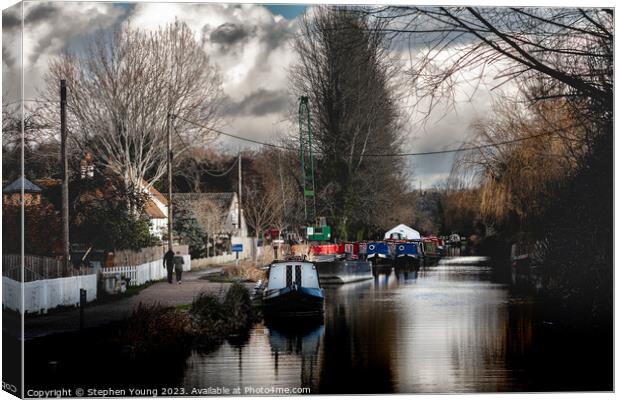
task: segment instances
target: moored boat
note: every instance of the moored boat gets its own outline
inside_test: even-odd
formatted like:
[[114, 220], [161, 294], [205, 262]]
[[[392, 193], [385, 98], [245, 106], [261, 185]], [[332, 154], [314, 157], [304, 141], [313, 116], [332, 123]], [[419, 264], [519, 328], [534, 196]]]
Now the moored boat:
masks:
[[368, 260], [372, 260], [375, 265], [380, 263], [384, 263], [391, 264], [391, 258], [392, 260], [390, 249], [387, 243], [382, 241], [378, 241], [376, 242], [368, 242], [366, 245], [366, 256]]
[[327, 284], [342, 284], [370, 279], [372, 279], [372, 264], [368, 261], [359, 259], [360, 248], [360, 244], [356, 243], [344, 243], [339, 245], [327, 244], [315, 245], [311, 247], [310, 255], [318, 270], [320, 282]]
[[322, 315], [324, 310], [324, 294], [320, 284], [318, 272], [315, 264], [307, 261], [290, 260], [273, 262], [269, 267], [266, 287], [262, 295], [264, 312], [267, 316], [313, 316]]
[[425, 263], [428, 264], [435, 264], [441, 257], [439, 246], [439, 242], [436, 237], [423, 237], [421, 241], [421, 248]]
[[410, 242], [406, 242], [396, 243], [395, 248], [395, 261], [397, 266], [409, 266], [420, 267], [420, 253], [419, 242], [408, 241]]
[[335, 259], [331, 261], [316, 262], [316, 265], [318, 269], [321, 283], [342, 284], [360, 281], [373, 278], [372, 271], [372, 266], [369, 261], [357, 260], [339, 260]]

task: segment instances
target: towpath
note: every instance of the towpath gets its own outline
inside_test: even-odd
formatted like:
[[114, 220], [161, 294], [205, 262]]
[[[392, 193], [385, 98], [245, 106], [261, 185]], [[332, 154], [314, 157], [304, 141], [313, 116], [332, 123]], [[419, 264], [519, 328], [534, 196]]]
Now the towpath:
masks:
[[[218, 272], [222, 267], [217, 267], [204, 270], [188, 272], [184, 273], [182, 284], [170, 284], [166, 281], [157, 282], [144, 289], [134, 296], [121, 298], [118, 300], [106, 302], [102, 304], [88, 305], [85, 309], [85, 327], [90, 328], [100, 326], [129, 317], [137, 304], [153, 304], [158, 303], [164, 306], [176, 306], [190, 304], [201, 292], [223, 297], [231, 283], [210, 282], [203, 277], [208, 274]], [[51, 334], [79, 330], [79, 308], [72, 308], [65, 311], [59, 311], [40, 316], [30, 316], [25, 319], [25, 338], [30, 339]], [[11, 317], [2, 318], [5, 327], [7, 323], [15, 328], [19, 326], [19, 318], [16, 314]], [[249, 290], [253, 288], [254, 284], [247, 284]]]

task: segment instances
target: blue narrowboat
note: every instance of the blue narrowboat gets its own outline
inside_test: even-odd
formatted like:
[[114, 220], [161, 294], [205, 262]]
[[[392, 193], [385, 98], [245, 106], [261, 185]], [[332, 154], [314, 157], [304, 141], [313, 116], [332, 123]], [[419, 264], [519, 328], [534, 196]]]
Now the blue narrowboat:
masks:
[[268, 272], [267, 284], [262, 297], [265, 316], [313, 316], [322, 315], [324, 311], [324, 293], [321, 287], [316, 266], [312, 262], [291, 260], [275, 262], [270, 265]]
[[421, 255], [419, 250], [419, 242], [403, 242], [395, 244], [395, 261], [398, 266], [411, 266], [420, 267], [420, 259]]

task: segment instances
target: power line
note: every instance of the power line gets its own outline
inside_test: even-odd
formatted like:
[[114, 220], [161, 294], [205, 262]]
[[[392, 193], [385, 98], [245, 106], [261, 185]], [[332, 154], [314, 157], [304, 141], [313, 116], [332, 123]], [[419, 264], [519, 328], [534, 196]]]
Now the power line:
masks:
[[46, 103], [54, 103], [58, 104], [61, 102], [57, 101], [47, 100], [27, 99], [23, 99], [15, 101], [14, 101], [2, 104], [4, 105], [2, 106], [8, 106], [14, 104], [25, 102], [29, 102]]
[[236, 165], [238, 161], [238, 158], [235, 158], [235, 160], [232, 164], [230, 168], [224, 172], [219, 174], [214, 174], [207, 170], [204, 170], [204, 172], [211, 176], [216, 177], [221, 177], [227, 175]]
[[266, 146], [288, 150], [296, 150], [296, 149], [265, 142], [263, 142], [256, 140], [239, 136], [225, 132], [219, 130], [187, 119], [176, 114], [175, 117], [189, 123], [203, 128], [222, 135], [234, 138], [240, 140], [250, 142], [261, 145]]
[[[237, 159], [236, 157], [232, 164], [225, 172], [221, 173], [215, 173], [215, 171], [204, 170], [202, 171], [209, 175], [215, 177], [222, 177], [226, 175], [234, 168], [238, 161], [238, 157]], [[176, 126], [174, 125], [173, 124], [173, 129], [174, 131], [185, 147], [190, 147], [185, 141], [178, 131]], [[178, 117], [175, 115], [171, 115], [174, 119]]]
[[[512, 144], [553, 134], [553, 131], [540, 134], [504, 141], [483, 145], [456, 148], [452, 149], [441, 150], [422, 152], [400, 153], [368, 154], [362, 155], [365, 157], [396, 157], [419, 156], [445, 154], [484, 149], [494, 147], [498, 147], [503, 145]], [[220, 134], [240, 140], [271, 147], [292, 151], [297, 151], [297, 149], [293, 148], [260, 141], [243, 137], [218, 130], [184, 118], [175, 114], [175, 117], [194, 125], [207, 129]]]
[[416, 156], [443, 154], [477, 150], [494, 147], [498, 147], [504, 145], [516, 143], [544, 136], [552, 135], [552, 132], [547, 132], [545, 133], [539, 134], [526, 137], [483, 145], [456, 148], [454, 149], [431, 151], [426, 152], [406, 153], [380, 154], [365, 154], [364, 157], [393, 157]]

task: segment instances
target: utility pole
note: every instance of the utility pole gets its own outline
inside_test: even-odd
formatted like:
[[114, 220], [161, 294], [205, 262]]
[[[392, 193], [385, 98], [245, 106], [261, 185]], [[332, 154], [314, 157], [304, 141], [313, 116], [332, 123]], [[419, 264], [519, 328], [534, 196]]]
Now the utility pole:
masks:
[[172, 214], [173, 210], [172, 199], [172, 156], [173, 158], [172, 149], [171, 132], [170, 128], [172, 116], [169, 112], [167, 115], [166, 129], [167, 131], [167, 167], [168, 189], [168, 199], [169, 203], [168, 208], [168, 221], [167, 225], [168, 233], [168, 249], [171, 250], [173, 246], [172, 241], [172, 236], [173, 232], [172, 227]]
[[60, 82], [60, 105], [61, 133], [61, 156], [62, 178], [62, 210], [61, 214], [63, 235], [64, 274], [69, 274], [70, 249], [69, 238], [69, 194], [68, 190], [69, 178], [68, 168], [67, 145], [66, 118], [66, 80], [62, 79]]
[[242, 222], [242, 161], [241, 154], [239, 151], [238, 156], [238, 222], [239, 236], [241, 236], [241, 232], [242, 228], [241, 224]]

